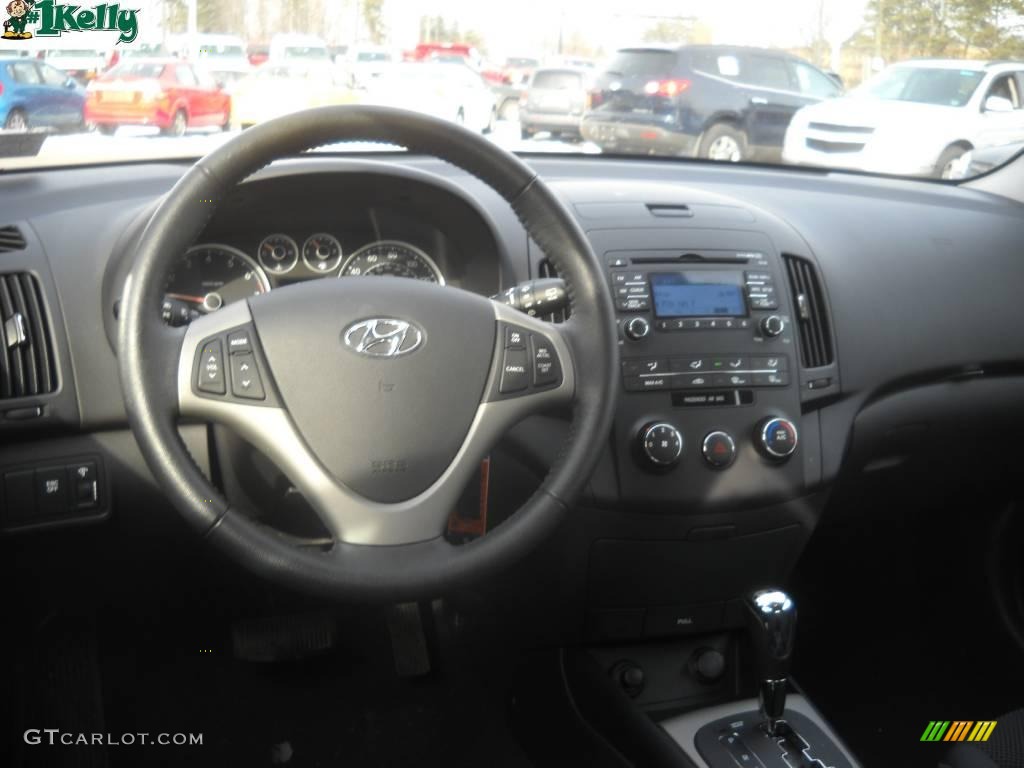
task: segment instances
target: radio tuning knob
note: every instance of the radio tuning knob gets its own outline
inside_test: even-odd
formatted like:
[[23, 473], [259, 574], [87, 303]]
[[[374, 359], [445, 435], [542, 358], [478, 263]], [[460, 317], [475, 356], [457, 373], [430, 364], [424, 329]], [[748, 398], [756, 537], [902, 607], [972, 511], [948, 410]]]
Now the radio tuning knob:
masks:
[[645, 318], [637, 316], [630, 319], [625, 323], [624, 330], [626, 336], [630, 339], [636, 341], [646, 337], [650, 332], [650, 324]]
[[651, 464], [659, 468], [667, 468], [676, 464], [679, 460], [683, 451], [684, 441], [682, 434], [674, 425], [663, 422], [654, 422], [645, 426], [640, 433], [640, 448], [645, 459]]
[[768, 337], [777, 337], [784, 331], [784, 322], [782, 318], [777, 315], [770, 315], [761, 319], [760, 326], [761, 332]]

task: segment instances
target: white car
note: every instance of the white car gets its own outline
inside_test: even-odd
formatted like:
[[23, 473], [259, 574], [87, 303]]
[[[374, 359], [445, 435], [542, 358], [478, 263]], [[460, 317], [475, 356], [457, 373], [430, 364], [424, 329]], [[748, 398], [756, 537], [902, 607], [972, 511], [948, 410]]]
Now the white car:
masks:
[[332, 62], [326, 42], [321, 38], [314, 35], [282, 33], [273, 36], [270, 43], [269, 60], [276, 64], [288, 64], [300, 62], [315, 64], [331, 64]]
[[787, 130], [782, 158], [787, 163], [852, 169], [881, 173], [949, 178], [956, 172], [958, 159], [968, 151], [1024, 140], [1024, 63], [922, 60], [893, 65], [845, 96], [806, 107], [797, 112]]
[[481, 76], [463, 63], [417, 63], [409, 62], [394, 65], [368, 82], [362, 98], [363, 103], [397, 107], [434, 115], [463, 125], [473, 131], [488, 133], [493, 129], [496, 116], [496, 103], [494, 93]]
[[84, 84], [103, 71], [106, 65], [106, 55], [102, 50], [96, 49], [52, 49], [45, 52], [45, 62], [63, 71], [80, 82]]
[[223, 85], [245, 77], [253, 71], [246, 52], [246, 43], [242, 38], [231, 35], [202, 33], [194, 36], [180, 35], [169, 39], [169, 48], [179, 57], [191, 61], [210, 75], [219, 83]]

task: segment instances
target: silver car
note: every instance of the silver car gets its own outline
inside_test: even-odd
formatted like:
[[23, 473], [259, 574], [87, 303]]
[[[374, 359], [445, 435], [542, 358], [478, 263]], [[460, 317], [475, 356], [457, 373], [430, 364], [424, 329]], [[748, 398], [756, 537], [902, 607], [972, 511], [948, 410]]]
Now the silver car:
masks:
[[530, 79], [519, 114], [522, 138], [527, 139], [540, 132], [546, 132], [580, 138], [580, 120], [585, 110], [588, 96], [588, 73], [581, 69], [564, 67], [560, 68], [544, 68], [536, 70]]

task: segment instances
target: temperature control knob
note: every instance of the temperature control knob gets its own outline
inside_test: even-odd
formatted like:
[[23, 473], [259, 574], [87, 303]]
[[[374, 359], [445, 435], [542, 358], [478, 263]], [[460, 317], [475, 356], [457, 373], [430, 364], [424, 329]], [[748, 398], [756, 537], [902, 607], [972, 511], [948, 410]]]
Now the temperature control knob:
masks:
[[796, 449], [798, 441], [797, 426], [787, 419], [779, 417], [772, 417], [761, 422], [755, 432], [755, 440], [762, 453], [771, 460], [781, 461], [790, 457]]
[[677, 428], [670, 424], [662, 422], [656, 422], [647, 425], [641, 430], [640, 439], [640, 446], [645, 458], [653, 465], [661, 468], [670, 467], [678, 462], [683, 450], [684, 442], [683, 436]]
[[633, 317], [625, 323], [624, 330], [626, 336], [632, 340], [639, 340], [647, 336], [650, 332], [650, 324], [644, 317]]
[[760, 326], [761, 333], [768, 337], [777, 337], [784, 331], [784, 322], [782, 318], [777, 315], [770, 315], [761, 319]]

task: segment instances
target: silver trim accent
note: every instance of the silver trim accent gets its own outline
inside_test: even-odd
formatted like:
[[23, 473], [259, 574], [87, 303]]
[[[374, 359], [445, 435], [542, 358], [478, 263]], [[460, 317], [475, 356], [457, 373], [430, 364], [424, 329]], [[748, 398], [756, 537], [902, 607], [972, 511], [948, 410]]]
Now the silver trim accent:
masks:
[[[394, 504], [373, 502], [342, 485], [326, 470], [304, 442], [285, 408], [248, 404], [223, 397], [199, 396], [193, 389], [192, 375], [197, 348], [203, 340], [253, 321], [247, 302], [238, 302], [193, 321], [187, 329], [178, 366], [178, 397], [181, 416], [217, 422], [228, 426], [272, 459], [308, 500], [333, 536], [341, 542], [369, 545], [398, 545], [438, 538], [455, 503], [483, 457], [510, 427], [539, 410], [573, 401], [575, 393], [574, 359], [560, 328], [518, 312], [492, 300], [495, 319], [544, 335], [556, 348], [562, 367], [562, 385], [538, 392], [481, 403], [455, 459], [433, 485], [414, 498]], [[492, 366], [484, 392], [492, 392], [500, 372], [500, 363]], [[491, 360], [500, 361], [504, 343], [503, 334], [497, 334]], [[273, 370], [263, 373], [268, 388], [273, 377]]]
[[[737, 451], [735, 441], [729, 433], [721, 430], [714, 430], [705, 435], [701, 446], [702, 455], [708, 465], [716, 469], [726, 469], [732, 465], [736, 458]], [[708, 441], [715, 436], [722, 436], [727, 440], [731, 448], [732, 453], [728, 463], [720, 465], [713, 463], [709, 456]]]
[[28, 335], [25, 317], [20, 312], [15, 312], [5, 323], [5, 329], [6, 345], [8, 349], [13, 349], [25, 345], [28, 341]]
[[[302, 245], [301, 254], [302, 260], [304, 264], [312, 273], [320, 275], [326, 275], [337, 269], [341, 264], [344, 258], [344, 253], [340, 242], [337, 237], [325, 232], [319, 232], [313, 234], [306, 238]], [[325, 269], [320, 269], [312, 266], [306, 255], [306, 247], [314, 238], [331, 240], [337, 247], [338, 255], [334, 264]], [[318, 261], [327, 261], [329, 260], [315, 260]], [[329, 261], [335, 261], [334, 258]]]
[[[300, 255], [300, 251], [298, 245], [294, 239], [287, 235], [282, 233], [271, 233], [263, 238], [260, 242], [257, 248], [257, 257], [259, 261], [268, 272], [275, 275], [281, 275], [289, 273], [297, 265]], [[294, 249], [295, 257], [287, 267], [282, 269], [277, 268], [277, 265], [268, 265], [263, 259], [261, 252], [264, 244], [271, 238], [280, 238], [289, 241]]]
[[[644, 448], [644, 452], [649, 461], [658, 466], [670, 466], [676, 463], [682, 454], [684, 447], [684, 437], [682, 433], [678, 428], [671, 424], [666, 422], [655, 422], [644, 429], [641, 436], [641, 442]], [[659, 428], [667, 428], [675, 432], [678, 438], [678, 449], [672, 459], [668, 461], [661, 461], [652, 456], [646, 448], [646, 442], [652, 431]]]
[[[761, 445], [765, 451], [772, 457], [779, 459], [783, 459], [788, 458], [794, 454], [799, 442], [799, 436], [797, 428], [794, 422], [786, 418], [776, 416], [768, 419], [762, 428], [760, 434]], [[769, 426], [778, 420], [786, 423], [791, 427], [794, 439], [792, 449], [786, 453], [781, 453], [777, 452], [771, 448], [768, 440], [767, 433]]]
[[445, 277], [433, 259], [421, 249], [405, 241], [393, 240], [379, 240], [362, 246], [345, 259], [339, 271], [338, 277], [347, 277], [345, 273], [350, 263], [360, 256], [363, 252], [375, 247], [391, 245], [399, 246], [408, 249], [413, 252], [424, 261], [434, 274], [439, 285], [446, 285]]
[[[698, 768], [711, 768], [700, 755], [695, 746], [695, 738], [698, 731], [705, 725], [716, 720], [753, 711], [759, 711], [759, 702], [754, 699], [748, 699], [695, 711], [663, 721], [659, 725], [682, 749]], [[860, 768], [860, 764], [853, 756], [830, 726], [807, 699], [802, 694], [793, 694], [787, 697], [786, 706], [787, 710], [797, 712], [811, 720], [835, 745], [854, 768]]]
[[408, 354], [418, 349], [423, 343], [424, 333], [418, 326], [410, 322], [393, 318], [373, 318], [355, 322], [344, 329], [342, 338], [345, 345], [356, 353], [369, 357], [393, 358]]
[[[239, 249], [232, 246], [220, 243], [202, 243], [191, 247], [182, 255], [181, 260], [201, 250], [215, 249], [223, 251], [242, 260], [250, 266], [256, 276], [261, 288], [264, 293], [271, 291], [270, 283], [266, 273], [257, 261], [247, 254]], [[166, 277], [165, 279], [165, 289], [166, 287]]]

